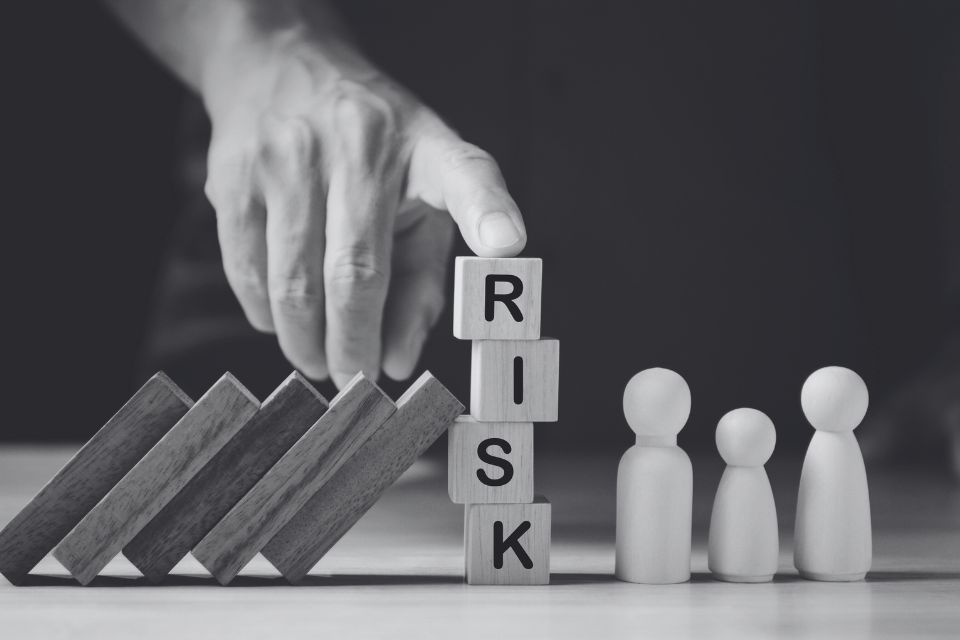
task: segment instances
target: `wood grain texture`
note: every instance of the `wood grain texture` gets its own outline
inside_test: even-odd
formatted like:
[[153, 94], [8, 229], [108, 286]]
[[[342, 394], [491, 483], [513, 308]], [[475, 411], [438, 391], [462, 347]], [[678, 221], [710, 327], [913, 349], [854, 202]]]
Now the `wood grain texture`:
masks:
[[255, 413], [260, 403], [229, 373], [222, 376], [142, 459], [133, 467], [54, 549], [53, 555], [81, 584], [87, 584], [142, 530], [248, 421]]
[[534, 431], [532, 423], [479, 422], [470, 416], [461, 416], [450, 428], [448, 436], [448, 491], [451, 501], [458, 504], [481, 503], [531, 503], [534, 497]]
[[[500, 422], [555, 422], [558, 418], [559, 384], [559, 341], [555, 339], [535, 340], [477, 340], [472, 343], [471, 378], [471, 415], [479, 421]], [[518, 357], [522, 359], [522, 395], [518, 398], [515, 387], [515, 361]]]
[[332, 401], [328, 410], [195, 547], [192, 554], [222, 584], [228, 584], [237, 574], [297, 512], [395, 411], [397, 406], [371, 381], [359, 373]]
[[464, 410], [464, 406], [429, 372], [424, 372], [397, 401], [397, 410], [339, 471], [270, 541], [262, 551], [265, 558], [278, 569], [287, 580], [294, 583], [301, 581], [313, 567], [385, 492], [428, 448]]
[[298, 373], [294, 372], [265, 400], [260, 409], [193, 479], [150, 522], [124, 549], [124, 555], [151, 581], [158, 582], [196, 545], [327, 410], [327, 401]]
[[[465, 506], [465, 540], [466, 580], [469, 585], [538, 585], [549, 584], [550, 577], [551, 504], [542, 496], [536, 496], [532, 504], [474, 504]], [[502, 540], [506, 540], [520, 527], [527, 528], [517, 540], [533, 565], [529, 569], [521, 563], [520, 556], [512, 547], [502, 552], [502, 568], [495, 567], [495, 525], [502, 522]]]
[[110, 490], [176, 423], [193, 404], [192, 400], [161, 371], [149, 379], [57, 473], [0, 533], [0, 572], [13, 584], [19, 583], [27, 574]]
[[[453, 333], [456, 338], [470, 340], [535, 340], [540, 338], [541, 312], [542, 260], [538, 258], [499, 258], [457, 257], [455, 263], [453, 316], [454, 320]], [[492, 319], [487, 320], [487, 275], [500, 275], [513, 276], [519, 280], [522, 292], [511, 300], [522, 318], [518, 321], [504, 302], [496, 301], [491, 305]], [[513, 285], [507, 282], [499, 282], [494, 288], [494, 293], [502, 295], [512, 293]]]

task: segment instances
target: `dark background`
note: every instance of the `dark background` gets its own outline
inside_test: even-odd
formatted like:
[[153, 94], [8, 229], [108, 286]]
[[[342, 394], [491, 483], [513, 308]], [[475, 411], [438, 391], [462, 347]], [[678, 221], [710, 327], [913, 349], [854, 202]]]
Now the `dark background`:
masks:
[[[778, 426], [779, 452], [798, 451], [811, 435], [799, 409], [799, 388], [809, 371], [829, 363], [851, 366], [867, 379], [875, 408], [941, 354], [958, 327], [960, 102], [957, 45], [960, 11], [953, 2], [789, 3], [747, 2], [340, 2], [365, 52], [451, 122], [464, 136], [497, 156], [527, 221], [530, 240], [525, 255], [544, 258], [543, 334], [561, 338], [561, 422], [537, 428], [538, 447], [624, 447], [632, 440], [620, 408], [623, 385], [633, 373], [653, 365], [674, 368], [686, 377], [694, 394], [691, 419], [679, 442], [690, 449], [712, 449], [713, 428], [724, 411], [746, 405], [766, 411]], [[289, 372], [272, 340], [247, 330], [219, 272], [211, 212], [201, 194], [205, 126], [195, 101], [93, 2], [17, 3], [6, 10], [4, 71], [5, 239], [4, 364], [6, 417], [0, 439], [79, 441], [90, 436], [154, 368], [163, 367], [195, 398], [228, 367], [262, 399]], [[421, 361], [468, 404], [470, 345], [453, 339], [448, 309]], [[406, 385], [383, 382], [394, 398]], [[203, 317], [223, 320], [213, 330]]]

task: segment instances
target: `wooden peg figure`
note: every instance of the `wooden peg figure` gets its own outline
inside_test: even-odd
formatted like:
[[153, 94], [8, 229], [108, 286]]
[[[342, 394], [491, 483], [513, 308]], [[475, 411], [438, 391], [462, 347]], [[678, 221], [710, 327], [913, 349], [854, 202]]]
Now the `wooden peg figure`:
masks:
[[626, 385], [623, 398], [624, 417], [637, 436], [635, 444], [624, 453], [619, 464], [617, 486], [616, 555], [615, 574], [618, 579], [629, 582], [651, 584], [685, 583], [690, 577], [692, 506], [692, 466], [686, 453], [677, 446], [677, 435], [686, 423], [691, 407], [690, 390], [683, 378], [675, 372], [660, 367], [639, 372]]
[[728, 412], [719, 421], [716, 432], [716, 444], [721, 457], [727, 463], [714, 500], [709, 532], [708, 553], [708, 566], [715, 579], [732, 582], [765, 582], [771, 580], [777, 569], [779, 552], [778, 522], [772, 490], [764, 466], [774, 450], [777, 435], [772, 421], [763, 413], [755, 409], [741, 408]]
[[820, 369], [809, 376], [802, 388], [801, 403], [804, 414], [815, 430], [804, 460], [800, 482], [795, 529], [795, 564], [801, 576], [807, 579], [825, 581], [853, 581], [863, 579], [870, 567], [872, 558], [871, 520], [867, 478], [861, 451], [853, 431], [865, 416], [869, 402], [867, 387], [861, 377], [849, 369], [834, 366]]

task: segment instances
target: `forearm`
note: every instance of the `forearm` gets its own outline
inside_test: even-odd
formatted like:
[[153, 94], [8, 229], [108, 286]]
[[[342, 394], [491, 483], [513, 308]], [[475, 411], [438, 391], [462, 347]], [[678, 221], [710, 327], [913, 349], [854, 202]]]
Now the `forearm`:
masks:
[[365, 65], [365, 61], [351, 45], [347, 31], [334, 8], [323, 0], [104, 0], [111, 10], [153, 53], [191, 88], [206, 98], [231, 73], [259, 63], [266, 57], [286, 48], [309, 47], [312, 56], [322, 56], [331, 67]]

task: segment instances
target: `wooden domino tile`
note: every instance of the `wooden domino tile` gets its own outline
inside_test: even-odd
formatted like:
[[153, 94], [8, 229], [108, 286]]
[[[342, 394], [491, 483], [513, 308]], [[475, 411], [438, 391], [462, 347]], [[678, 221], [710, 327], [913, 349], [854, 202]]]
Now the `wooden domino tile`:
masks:
[[471, 379], [471, 414], [477, 421], [492, 422], [556, 422], [558, 417], [559, 377], [559, 341], [554, 339], [504, 341], [498, 340], [480, 340], [472, 342]]
[[479, 422], [470, 416], [461, 416], [448, 431], [448, 490], [451, 501], [461, 504], [478, 503], [531, 503], [534, 497], [534, 429], [532, 423]]
[[114, 486], [177, 422], [193, 404], [192, 400], [163, 373], [158, 373], [148, 380], [0, 532], [0, 572], [13, 584], [19, 584], [28, 573]]
[[472, 340], [534, 340], [540, 338], [542, 261], [538, 258], [499, 258], [457, 257], [455, 263], [453, 316], [454, 322], [453, 334], [456, 338]]
[[551, 505], [544, 497], [538, 495], [531, 504], [470, 504], [465, 507], [465, 547], [466, 581], [472, 585], [541, 585], [550, 583]]
[[445, 430], [465, 408], [430, 372], [425, 372], [397, 401], [397, 411], [304, 506], [289, 523], [278, 532], [261, 552], [290, 582], [299, 583], [326, 553]]
[[53, 554], [81, 584], [87, 584], [146, 526], [243, 426], [256, 413], [259, 403], [231, 374], [225, 374], [105, 496], [54, 549]]
[[298, 373], [294, 372], [266, 399], [259, 410], [230, 441], [124, 549], [124, 554], [150, 581], [159, 582], [196, 545], [327, 410], [327, 401]]
[[337, 471], [396, 410], [395, 404], [371, 381], [359, 373], [332, 401], [328, 410], [195, 547], [192, 554], [222, 584], [228, 584], [237, 574]]

